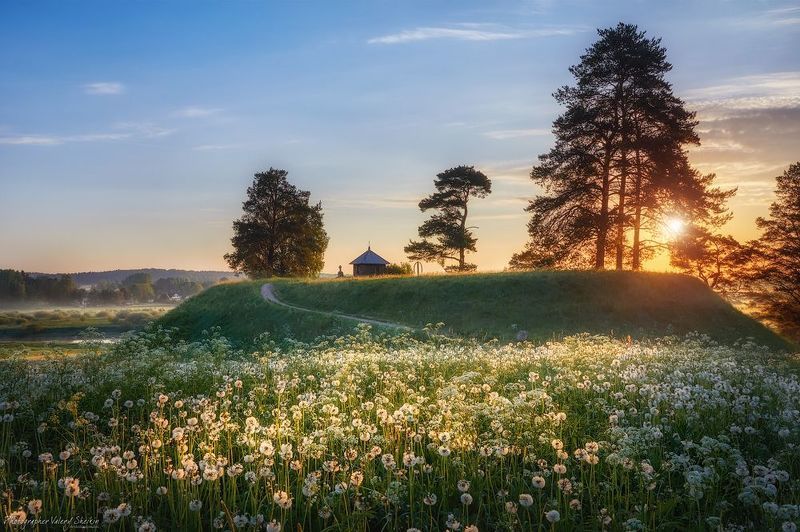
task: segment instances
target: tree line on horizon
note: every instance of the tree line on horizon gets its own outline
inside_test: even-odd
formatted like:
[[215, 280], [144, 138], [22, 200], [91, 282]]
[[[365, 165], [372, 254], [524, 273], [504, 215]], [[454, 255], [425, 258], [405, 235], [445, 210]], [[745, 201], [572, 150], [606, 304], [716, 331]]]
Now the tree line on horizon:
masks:
[[[699, 173], [689, 162], [688, 147], [700, 145], [696, 116], [674, 92], [666, 77], [672, 68], [659, 38], [650, 38], [635, 25], [621, 23], [614, 27], [598, 30], [598, 38], [569, 70], [574, 82], [558, 89], [553, 96], [564, 111], [553, 121], [554, 146], [534, 164], [530, 177], [544, 191], [529, 202], [528, 243], [508, 261], [510, 270], [582, 268], [593, 269], [640, 270], [656, 253], [668, 251], [673, 268], [702, 279], [709, 287], [729, 297], [744, 297], [792, 335], [800, 335], [800, 163], [794, 164], [777, 180], [776, 200], [771, 206], [770, 217], [755, 221], [763, 236], [745, 244], [719, 231], [733, 217], [726, 204], [737, 192], [715, 186], [716, 175]], [[243, 205], [243, 216], [234, 222], [233, 252], [224, 255], [231, 268], [254, 277], [319, 275], [329, 240], [324, 228], [321, 202], [310, 204], [310, 193], [289, 184], [286, 171], [272, 168], [256, 174]], [[477, 250], [477, 238], [469, 221], [470, 200], [484, 198], [491, 194], [491, 179], [472, 165], [460, 165], [440, 172], [434, 179], [434, 192], [419, 202], [419, 210], [432, 215], [418, 227], [419, 240], [411, 240], [403, 249], [410, 261], [437, 262], [448, 272], [468, 272], [477, 269], [466, 257]], [[664, 240], [665, 225], [675, 217], [687, 223], [684, 232]]]
[[177, 295], [179, 299], [185, 299], [217, 283], [213, 281], [201, 282], [181, 277], [162, 277], [153, 282], [151, 274], [142, 272], [130, 274], [120, 282], [108, 281], [104, 280], [87, 287], [78, 286], [70, 274], [53, 275], [32, 275], [23, 271], [4, 269], [0, 271], [0, 303], [34, 303], [67, 304], [85, 303], [95, 305], [119, 305], [133, 303], [169, 302]]

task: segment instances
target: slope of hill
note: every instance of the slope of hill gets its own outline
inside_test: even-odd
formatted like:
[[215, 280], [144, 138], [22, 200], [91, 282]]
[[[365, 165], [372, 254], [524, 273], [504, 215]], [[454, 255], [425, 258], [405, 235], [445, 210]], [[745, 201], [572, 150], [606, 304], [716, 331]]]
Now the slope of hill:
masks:
[[379, 319], [421, 329], [428, 323], [442, 322], [446, 333], [486, 339], [513, 340], [523, 330], [531, 340], [544, 341], [580, 333], [646, 338], [697, 331], [727, 344], [748, 337], [774, 348], [786, 348], [789, 344], [764, 326], [738, 311], [696, 279], [684, 275], [630, 272], [604, 272], [556, 271], [538, 272], [332, 280], [273, 280], [276, 294], [282, 301], [299, 307], [329, 312], [330, 316], [279, 307], [264, 301], [259, 292], [262, 281], [243, 282], [210, 288], [167, 314], [158, 321], [163, 325], [180, 327], [186, 337], [198, 337], [204, 329], [219, 325], [225, 335], [237, 341], [246, 341], [265, 331], [278, 336], [288, 335], [300, 339], [351, 331], [354, 323], [337, 317], [336, 313]]
[[180, 337], [187, 339], [198, 339], [211, 328], [218, 327], [222, 335], [239, 345], [247, 345], [263, 333], [268, 333], [274, 338], [292, 338], [305, 341], [310, 341], [320, 336], [332, 334], [339, 335], [346, 334], [353, 331], [355, 326], [353, 322], [330, 316], [290, 309], [265, 302], [260, 292], [261, 282], [242, 282], [219, 285], [208, 289], [189, 299], [157, 320], [158, 325], [178, 328]]
[[[146, 268], [139, 269], [123, 269], [107, 271], [68, 273], [78, 286], [93, 285], [104, 281], [119, 283], [126, 279], [130, 275], [138, 273], [149, 273], [153, 282], [163, 278], [184, 278], [202, 283], [207, 282], [216, 282], [223, 278], [231, 279], [235, 276], [233, 272], [219, 271], [203, 271], [172, 269]], [[32, 277], [54, 277], [62, 275], [61, 273], [56, 274], [48, 273], [28, 272]]]

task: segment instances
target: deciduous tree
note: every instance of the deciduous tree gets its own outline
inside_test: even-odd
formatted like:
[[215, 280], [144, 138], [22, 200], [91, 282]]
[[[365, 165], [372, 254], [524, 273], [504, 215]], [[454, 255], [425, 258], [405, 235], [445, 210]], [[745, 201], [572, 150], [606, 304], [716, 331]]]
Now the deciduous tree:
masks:
[[267, 171], [255, 174], [254, 181], [247, 191], [247, 198], [243, 203], [243, 216], [233, 222], [234, 235], [231, 241], [234, 251], [225, 255], [226, 260], [232, 269], [243, 272], [252, 277], [293, 276], [317, 276], [324, 265], [323, 258], [329, 239], [324, 229], [321, 203], [309, 204], [310, 192], [301, 190], [288, 182], [286, 170], [271, 168]]

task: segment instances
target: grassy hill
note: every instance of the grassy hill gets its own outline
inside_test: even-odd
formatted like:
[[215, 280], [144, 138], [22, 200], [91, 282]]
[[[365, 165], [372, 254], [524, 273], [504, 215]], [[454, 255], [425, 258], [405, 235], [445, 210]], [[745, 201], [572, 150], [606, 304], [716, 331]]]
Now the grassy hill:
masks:
[[[744, 337], [751, 337], [764, 344], [785, 349], [788, 344], [764, 326], [738, 311], [696, 279], [676, 274], [617, 272], [554, 271], [417, 277], [329, 280], [275, 280], [276, 294], [284, 302], [311, 309], [380, 319], [419, 328], [429, 323], [443, 322], [447, 333], [482, 338], [514, 339], [520, 329], [527, 331], [529, 338], [542, 341], [584, 332], [641, 338], [699, 331], [727, 344]], [[280, 308], [262, 301], [259, 293], [260, 281], [214, 287], [191, 299], [162, 318], [162, 324], [181, 327], [190, 338], [210, 326], [220, 326], [225, 334], [235, 339], [246, 340], [265, 330], [279, 335], [286, 333], [303, 340], [318, 335], [352, 330], [353, 323], [335, 317]]]
[[177, 327], [180, 331], [180, 336], [187, 339], [197, 339], [207, 330], [218, 326], [223, 335], [238, 344], [246, 344], [265, 332], [279, 338], [293, 338], [298, 340], [309, 341], [323, 335], [334, 334], [345, 334], [351, 332], [355, 326], [354, 322], [324, 315], [292, 310], [267, 303], [260, 295], [260, 288], [263, 282], [241, 282], [220, 285], [212, 287], [189, 299], [157, 320], [158, 324], [168, 327]]

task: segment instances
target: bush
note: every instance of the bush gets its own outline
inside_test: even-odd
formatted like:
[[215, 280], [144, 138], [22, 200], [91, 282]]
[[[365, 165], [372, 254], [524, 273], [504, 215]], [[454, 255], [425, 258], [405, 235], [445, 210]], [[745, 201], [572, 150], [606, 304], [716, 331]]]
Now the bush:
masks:
[[386, 273], [392, 275], [410, 275], [414, 272], [411, 264], [407, 262], [401, 263], [394, 263], [387, 265]]

